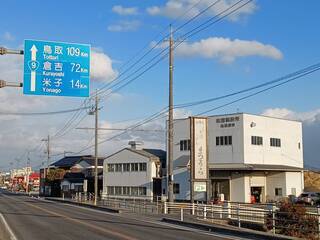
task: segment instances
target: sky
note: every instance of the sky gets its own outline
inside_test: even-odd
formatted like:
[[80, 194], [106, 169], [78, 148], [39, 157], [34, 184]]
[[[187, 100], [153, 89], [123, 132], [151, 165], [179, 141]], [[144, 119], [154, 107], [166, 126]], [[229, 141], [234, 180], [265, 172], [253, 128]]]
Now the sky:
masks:
[[[38, 0], [21, 1], [13, 0], [2, 0], [0, 28], [0, 46], [16, 49], [23, 49], [24, 39], [33, 39], [90, 44], [92, 49], [91, 62], [91, 90], [100, 89], [114, 80], [131, 80], [139, 73], [138, 69], [167, 47], [167, 39], [170, 24], [172, 24], [175, 39], [181, 43], [174, 51], [174, 104], [190, 102], [219, 96], [270, 81], [319, 62], [320, 29], [315, 26], [320, 20], [318, 12], [320, 2], [315, 0], [305, 1], [277, 0], [254, 0], [231, 15], [186, 40], [183, 35], [237, 2], [233, 0], [220, 0], [206, 12], [186, 25], [188, 20], [215, 2], [214, 0], [165, 0], [97, 1], [71, 0], [67, 1], [57, 0], [51, 3]], [[60, 158], [63, 151], [75, 153], [92, 144], [93, 130], [80, 130], [75, 127], [93, 127], [94, 118], [83, 111], [65, 126], [74, 113], [45, 116], [13, 116], [4, 114], [0, 115], [0, 169], [6, 170], [12, 167], [24, 166], [29, 155], [32, 167], [40, 168], [45, 162], [45, 141], [40, 141], [50, 135], [52, 139], [51, 143], [52, 161]], [[237, 112], [245, 112], [299, 120], [303, 122], [305, 167], [318, 167], [320, 120], [319, 72], [309, 75], [269, 91], [209, 113], [210, 115]], [[101, 99], [100, 126], [124, 128], [144, 119], [168, 105], [168, 58], [163, 60], [119, 91], [111, 90]], [[85, 100], [81, 98], [34, 96], [24, 96], [21, 89], [2, 88], [0, 92], [0, 113], [13, 112], [46, 112], [77, 108]], [[130, 132], [100, 145], [100, 155], [107, 155], [127, 145], [129, 140], [144, 140], [145, 147], [164, 148], [165, 137], [163, 133], [137, 132]], [[15, 82], [23, 82], [23, 56], [6, 55], [0, 57], [0, 79]], [[175, 113], [175, 117], [184, 117], [196, 114], [236, 99], [236, 97], [194, 107], [178, 109]], [[164, 129], [164, 118], [145, 124], [144, 129]], [[100, 137], [100, 142], [119, 133], [115, 131], [104, 131]], [[130, 69], [130, 66], [153, 47], [150, 53]], [[94, 149], [89, 149], [82, 154], [92, 154]]]

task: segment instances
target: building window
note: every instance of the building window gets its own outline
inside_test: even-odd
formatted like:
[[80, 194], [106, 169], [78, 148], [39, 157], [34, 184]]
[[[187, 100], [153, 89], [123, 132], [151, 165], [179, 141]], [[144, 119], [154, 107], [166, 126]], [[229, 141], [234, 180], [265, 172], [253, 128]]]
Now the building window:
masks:
[[281, 147], [281, 139], [277, 138], [270, 138], [270, 146], [275, 147]]
[[232, 145], [232, 136], [219, 136], [217, 137], [216, 138], [216, 146]]
[[65, 192], [69, 191], [69, 185], [62, 185], [62, 190]]
[[139, 191], [139, 187], [131, 187], [131, 195], [136, 196], [138, 196]]
[[146, 196], [146, 187], [139, 187], [139, 196]]
[[145, 163], [139, 163], [139, 171], [144, 171], [144, 173], [147, 169], [147, 164]]
[[131, 171], [138, 171], [138, 168], [139, 164], [137, 163], [131, 163]]
[[108, 164], [108, 172], [114, 172], [114, 164]]
[[108, 186], [107, 189], [109, 195], [114, 195], [114, 187], [112, 186]]
[[115, 164], [115, 172], [122, 172], [122, 164]]
[[115, 186], [115, 195], [122, 195], [122, 187], [118, 186]]
[[123, 166], [123, 172], [130, 172], [130, 163], [124, 163]]
[[282, 188], [275, 188], [275, 196], [282, 196]]
[[123, 195], [130, 195], [130, 187], [122, 187], [122, 191]]
[[259, 136], [251, 136], [251, 141], [252, 145], [263, 145], [263, 138]]
[[301, 143], [299, 141], [298, 145], [298, 149], [301, 149]]
[[180, 143], [180, 151], [189, 151], [191, 148], [191, 140], [181, 140]]
[[180, 192], [180, 185], [178, 183], [174, 183], [173, 186], [173, 193], [175, 194], [179, 194]]

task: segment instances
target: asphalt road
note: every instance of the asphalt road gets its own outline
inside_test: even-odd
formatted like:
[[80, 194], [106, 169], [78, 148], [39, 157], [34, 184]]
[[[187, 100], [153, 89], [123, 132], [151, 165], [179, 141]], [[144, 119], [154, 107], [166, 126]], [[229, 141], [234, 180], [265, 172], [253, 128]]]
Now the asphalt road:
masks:
[[182, 240], [186, 240], [193, 239], [202, 240], [231, 239], [195, 230], [183, 228], [177, 228], [174, 226], [155, 221], [147, 221], [142, 218], [138, 219], [119, 214], [112, 214], [65, 204], [51, 202], [34, 199], [24, 196], [12, 194], [5, 192], [0, 192], [0, 211], [3, 216], [15, 235], [17, 240], [78, 240], [87, 239], [91, 240], [114, 239], [134, 240], [138, 239], [145, 240], [169, 240], [173, 239]]

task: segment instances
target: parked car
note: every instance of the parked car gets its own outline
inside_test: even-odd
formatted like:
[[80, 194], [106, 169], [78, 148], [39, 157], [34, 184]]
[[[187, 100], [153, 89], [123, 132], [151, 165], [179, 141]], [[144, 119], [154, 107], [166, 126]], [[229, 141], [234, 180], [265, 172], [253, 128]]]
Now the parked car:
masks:
[[318, 192], [303, 192], [305, 193], [301, 193], [299, 197], [297, 199], [297, 203], [308, 204], [312, 205], [312, 206], [320, 203], [320, 193]]

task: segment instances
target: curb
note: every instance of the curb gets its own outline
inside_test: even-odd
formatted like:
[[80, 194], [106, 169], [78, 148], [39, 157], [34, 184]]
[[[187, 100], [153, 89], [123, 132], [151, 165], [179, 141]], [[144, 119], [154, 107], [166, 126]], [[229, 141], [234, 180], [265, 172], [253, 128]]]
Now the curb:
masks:
[[120, 210], [104, 207], [99, 206], [95, 206], [90, 204], [75, 202], [67, 200], [58, 199], [45, 197], [44, 199], [46, 200], [58, 202], [73, 205], [75, 205], [88, 208], [95, 209], [107, 212], [114, 213], [121, 213], [121, 211]]
[[174, 219], [168, 218], [162, 218], [162, 221], [168, 223], [175, 224], [192, 228], [194, 228], [210, 232], [220, 233], [222, 234], [235, 235], [239, 237], [250, 238], [258, 239], [275, 240], [277, 239], [282, 240], [289, 240], [298, 239], [296, 238], [291, 237], [275, 234], [270, 234], [256, 231], [252, 230], [242, 229], [244, 228], [237, 230], [239, 229], [230, 228], [222, 226], [214, 225], [203, 224], [191, 222], [182, 221]]

